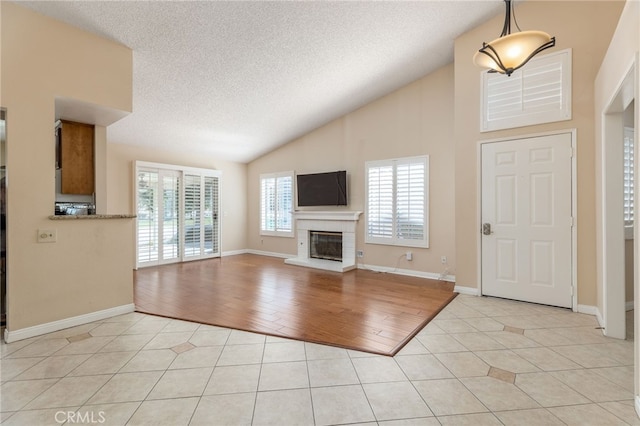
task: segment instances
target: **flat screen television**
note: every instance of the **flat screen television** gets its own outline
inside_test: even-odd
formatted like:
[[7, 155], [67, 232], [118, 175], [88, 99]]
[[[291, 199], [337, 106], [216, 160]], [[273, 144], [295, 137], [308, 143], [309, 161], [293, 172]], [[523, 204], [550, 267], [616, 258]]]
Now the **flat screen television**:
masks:
[[347, 191], [347, 176], [346, 171], [336, 171], [332, 172], [309, 174], [301, 174], [296, 176], [297, 190], [298, 207], [311, 206], [345, 206], [348, 204]]

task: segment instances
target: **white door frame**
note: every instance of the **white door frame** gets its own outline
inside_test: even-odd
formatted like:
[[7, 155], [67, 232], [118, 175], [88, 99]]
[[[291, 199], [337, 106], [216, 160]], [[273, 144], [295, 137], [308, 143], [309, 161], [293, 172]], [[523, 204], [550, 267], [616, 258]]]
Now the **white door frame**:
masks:
[[478, 234], [476, 251], [477, 253], [477, 273], [479, 284], [479, 295], [483, 295], [482, 282], [482, 240], [481, 236], [482, 222], [482, 154], [482, 146], [487, 143], [504, 142], [546, 136], [565, 134], [571, 134], [571, 145], [573, 152], [571, 164], [571, 205], [573, 221], [573, 225], [571, 231], [571, 247], [572, 251], [571, 260], [572, 311], [578, 312], [577, 295], [577, 231], [578, 227], [577, 206], [577, 131], [575, 128], [565, 130], [528, 134], [494, 139], [482, 140], [477, 142], [477, 180], [476, 230]]
[[[638, 78], [636, 60], [627, 69], [624, 78], [617, 86], [601, 117], [602, 123], [602, 142], [599, 154], [601, 173], [599, 185], [601, 189], [601, 202], [599, 206], [602, 218], [599, 224], [601, 235], [601, 254], [598, 258], [599, 278], [602, 284], [602, 325], [606, 336], [625, 340], [626, 335], [625, 284], [624, 225], [622, 213], [623, 198], [622, 183], [622, 170], [624, 119], [624, 112], [635, 98], [636, 100], [635, 109], [639, 107], [637, 100], [635, 82]], [[638, 226], [634, 226], [634, 248], [638, 251]], [[638, 198], [636, 198], [635, 217], [638, 218]], [[638, 150], [638, 136], [636, 131], [634, 146]], [[635, 273], [637, 282], [638, 269], [636, 265]], [[636, 250], [633, 257], [637, 260], [638, 254]], [[638, 193], [636, 177], [636, 197]], [[636, 153], [636, 167], [638, 162]]]

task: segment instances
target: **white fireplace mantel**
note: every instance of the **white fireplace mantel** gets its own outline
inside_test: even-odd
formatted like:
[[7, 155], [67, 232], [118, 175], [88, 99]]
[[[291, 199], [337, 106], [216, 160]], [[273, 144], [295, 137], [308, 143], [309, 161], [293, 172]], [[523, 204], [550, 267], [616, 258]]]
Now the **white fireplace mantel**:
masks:
[[[294, 213], [296, 225], [298, 253], [296, 257], [286, 259], [284, 263], [295, 265], [340, 272], [345, 272], [356, 268], [356, 252], [355, 239], [356, 226], [362, 211], [299, 211]], [[311, 258], [309, 254], [309, 231], [342, 232], [342, 262], [336, 261]]]
[[293, 213], [295, 219], [300, 220], [328, 220], [351, 221], [358, 221], [359, 217], [362, 213], [361, 211], [297, 211]]

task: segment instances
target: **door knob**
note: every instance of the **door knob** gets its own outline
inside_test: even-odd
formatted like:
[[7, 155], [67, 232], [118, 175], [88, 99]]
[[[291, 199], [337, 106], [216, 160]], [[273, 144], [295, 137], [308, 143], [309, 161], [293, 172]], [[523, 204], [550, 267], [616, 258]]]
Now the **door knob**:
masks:
[[491, 229], [491, 224], [489, 223], [483, 223], [482, 228], [482, 234], [485, 235], [489, 235], [493, 233]]

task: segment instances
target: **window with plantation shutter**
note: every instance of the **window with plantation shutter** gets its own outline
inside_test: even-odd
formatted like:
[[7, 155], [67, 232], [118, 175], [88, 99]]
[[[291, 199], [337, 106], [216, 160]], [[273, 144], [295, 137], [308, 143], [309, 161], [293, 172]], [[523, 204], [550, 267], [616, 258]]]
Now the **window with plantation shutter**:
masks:
[[630, 238], [633, 238], [634, 214], [634, 128], [625, 127], [624, 130], [623, 155], [623, 206], [624, 222], [625, 228], [632, 230], [628, 233]]
[[366, 228], [365, 243], [396, 245], [414, 247], [428, 247], [428, 156], [415, 157], [378, 161], [367, 162], [365, 167], [366, 171]]
[[284, 236], [293, 237], [293, 172], [283, 172], [279, 173], [261, 174], [260, 179], [261, 200], [260, 229], [262, 235]]
[[523, 67], [509, 76], [503, 74], [482, 72], [482, 115], [481, 128], [482, 132], [567, 120], [571, 120], [571, 48], [560, 52], [539, 56], [532, 59]]

